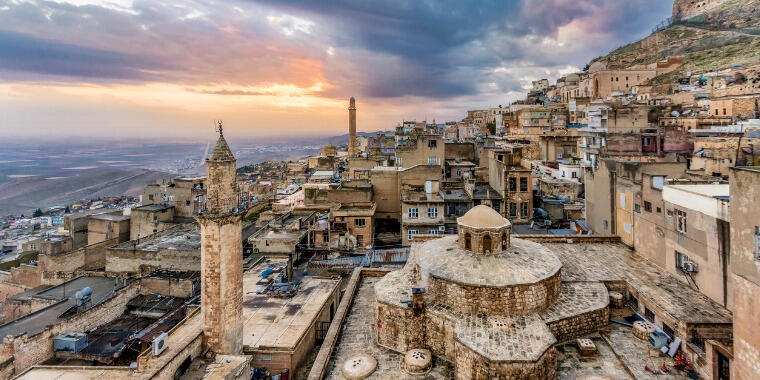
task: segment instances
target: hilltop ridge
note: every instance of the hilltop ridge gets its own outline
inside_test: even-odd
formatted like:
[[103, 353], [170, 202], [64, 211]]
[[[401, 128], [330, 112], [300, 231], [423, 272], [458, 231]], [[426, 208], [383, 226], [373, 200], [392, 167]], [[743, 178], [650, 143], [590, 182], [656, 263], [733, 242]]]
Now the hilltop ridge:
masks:
[[705, 71], [716, 70], [736, 64], [748, 65], [760, 62], [760, 0], [729, 0], [716, 5], [705, 12], [681, 18], [676, 14], [655, 28], [652, 34], [640, 40], [615, 49], [607, 55], [593, 59], [588, 65], [603, 66], [610, 69], [628, 69], [652, 64], [671, 56], [683, 56], [683, 65], [674, 71], [654, 78], [650, 83], [655, 84], [668, 82], [689, 71]]

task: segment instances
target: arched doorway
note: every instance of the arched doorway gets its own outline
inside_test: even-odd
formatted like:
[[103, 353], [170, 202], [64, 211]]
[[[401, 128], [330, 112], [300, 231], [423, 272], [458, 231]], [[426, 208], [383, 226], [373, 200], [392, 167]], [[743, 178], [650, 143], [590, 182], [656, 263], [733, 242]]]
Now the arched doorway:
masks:
[[503, 251], [507, 250], [507, 236], [505, 232], [501, 237], [501, 250]]
[[485, 235], [482, 240], [483, 248], [483, 253], [490, 253], [492, 249], [492, 241], [490, 235]]
[[466, 233], [464, 237], [465, 241], [464, 243], [466, 251], [467, 250], [471, 250], [471, 235], [468, 233]]

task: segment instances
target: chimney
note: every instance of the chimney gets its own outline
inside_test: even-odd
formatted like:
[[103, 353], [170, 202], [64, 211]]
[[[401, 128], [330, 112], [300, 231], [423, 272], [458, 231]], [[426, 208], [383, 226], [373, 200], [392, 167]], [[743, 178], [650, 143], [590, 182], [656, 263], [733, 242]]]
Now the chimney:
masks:
[[421, 315], [425, 308], [424, 296], [425, 290], [424, 288], [412, 288], [412, 308], [414, 316], [417, 316]]

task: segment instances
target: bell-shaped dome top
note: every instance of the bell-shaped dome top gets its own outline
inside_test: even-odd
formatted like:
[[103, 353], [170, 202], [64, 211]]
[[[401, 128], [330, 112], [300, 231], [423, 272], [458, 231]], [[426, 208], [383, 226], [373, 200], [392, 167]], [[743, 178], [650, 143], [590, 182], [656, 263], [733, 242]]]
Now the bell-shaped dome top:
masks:
[[511, 223], [491, 207], [484, 205], [479, 205], [474, 207], [458, 219], [458, 223], [475, 228], [499, 228], [509, 226]]

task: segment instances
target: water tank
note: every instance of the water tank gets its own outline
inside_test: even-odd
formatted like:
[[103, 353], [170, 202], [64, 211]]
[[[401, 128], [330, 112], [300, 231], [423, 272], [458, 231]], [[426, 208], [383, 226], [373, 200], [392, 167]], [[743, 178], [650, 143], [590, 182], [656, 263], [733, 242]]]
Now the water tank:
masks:
[[266, 268], [268, 269], [263, 270], [261, 274], [261, 276], [264, 278], [268, 278], [273, 272], [274, 274], [274, 270], [270, 268]]

